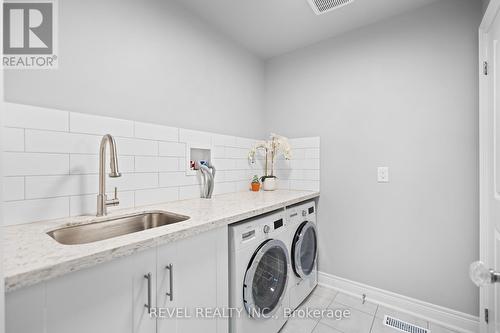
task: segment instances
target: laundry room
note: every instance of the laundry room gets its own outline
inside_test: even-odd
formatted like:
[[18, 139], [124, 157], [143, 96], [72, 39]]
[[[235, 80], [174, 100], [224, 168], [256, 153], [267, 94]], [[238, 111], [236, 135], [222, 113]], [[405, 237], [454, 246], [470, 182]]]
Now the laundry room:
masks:
[[500, 331], [500, 205], [500, 144], [498, 106], [500, 0], [108, 0], [2, 0], [2, 65], [0, 84], [0, 220], [0, 333], [279, 333], [491, 333]]

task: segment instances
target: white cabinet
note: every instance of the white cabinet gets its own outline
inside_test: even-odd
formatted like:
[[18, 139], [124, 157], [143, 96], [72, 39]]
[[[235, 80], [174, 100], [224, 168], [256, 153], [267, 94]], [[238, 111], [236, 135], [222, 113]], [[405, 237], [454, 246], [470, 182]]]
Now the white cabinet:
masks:
[[158, 291], [157, 299], [159, 308], [181, 309], [181, 316], [174, 318], [158, 319], [158, 333], [169, 333], [173, 332], [184, 333], [196, 332], [213, 333], [223, 333], [228, 331], [228, 322], [222, 317], [215, 315], [212, 311], [226, 307], [228, 302], [227, 237], [226, 228], [221, 228], [160, 247], [158, 251]]
[[46, 332], [40, 328], [44, 327], [45, 320], [44, 316], [45, 294], [45, 284], [37, 284], [5, 295], [5, 324], [7, 333], [35, 333]]
[[[213, 318], [209, 319], [195, 318], [195, 308], [223, 308], [228, 306], [228, 269], [227, 228], [220, 228], [188, 238], [140, 252], [59, 277], [6, 295], [6, 333], [13, 333], [144, 333], [189, 333], [193, 332], [216, 333], [228, 333], [228, 322], [223, 318]], [[187, 309], [192, 317], [188, 319], [178, 318], [169, 319], [151, 318], [145, 305], [150, 303], [152, 307], [175, 308]], [[172, 299], [166, 293], [172, 293]], [[150, 282], [146, 277], [150, 274]]]
[[[7, 314], [6, 333], [38, 333], [42, 332], [53, 333], [154, 333], [156, 329], [156, 321], [150, 318], [145, 306], [148, 296], [148, 280], [143, 276], [151, 272], [153, 289], [155, 284], [156, 256], [156, 249], [145, 251], [50, 280], [32, 287], [7, 294], [6, 303]], [[154, 290], [152, 290], [152, 302], [154, 302]]]
[[[148, 286], [150, 282], [151, 306], [154, 306], [154, 294], [156, 263], [156, 249], [139, 252], [130, 256], [51, 280], [46, 283], [46, 319], [47, 333], [115, 333], [154, 333], [156, 328], [156, 320], [149, 317], [148, 310], [145, 306], [148, 302]], [[150, 273], [151, 283], [146, 277]]]

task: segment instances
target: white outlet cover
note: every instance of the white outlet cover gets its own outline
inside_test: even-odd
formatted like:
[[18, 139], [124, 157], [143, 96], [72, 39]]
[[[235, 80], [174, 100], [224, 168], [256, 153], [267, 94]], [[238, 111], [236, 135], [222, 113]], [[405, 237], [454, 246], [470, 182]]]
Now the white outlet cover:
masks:
[[377, 172], [377, 179], [379, 183], [388, 183], [389, 181], [389, 168], [387, 167], [378, 167]]

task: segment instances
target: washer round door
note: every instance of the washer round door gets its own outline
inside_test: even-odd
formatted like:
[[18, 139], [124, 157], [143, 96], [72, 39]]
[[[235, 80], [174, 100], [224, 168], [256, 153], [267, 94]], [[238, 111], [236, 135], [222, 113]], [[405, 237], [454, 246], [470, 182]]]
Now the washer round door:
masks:
[[309, 221], [302, 222], [297, 230], [293, 239], [292, 250], [292, 265], [294, 273], [300, 278], [304, 278], [310, 275], [313, 271], [315, 267], [317, 256], [317, 230], [315, 224]]
[[285, 244], [279, 240], [272, 239], [266, 241], [259, 246], [253, 255], [251, 259], [245, 274], [243, 290], [243, 299], [245, 308], [251, 317], [258, 319], [266, 319], [273, 315], [279, 308], [286, 292], [288, 280], [288, 272], [289, 258], [288, 251]]

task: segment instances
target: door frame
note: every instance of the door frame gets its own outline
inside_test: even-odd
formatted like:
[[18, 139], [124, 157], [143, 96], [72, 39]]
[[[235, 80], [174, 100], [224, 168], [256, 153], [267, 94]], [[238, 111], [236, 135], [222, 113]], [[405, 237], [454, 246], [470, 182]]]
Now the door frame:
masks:
[[[480, 198], [480, 260], [485, 263], [488, 267], [493, 267], [492, 258], [489, 258], [489, 239], [488, 235], [490, 228], [489, 222], [488, 197], [488, 188], [489, 182], [487, 169], [489, 161], [487, 156], [487, 152], [493, 149], [493, 142], [491, 142], [481, 129], [488, 128], [488, 115], [490, 99], [490, 92], [491, 76], [484, 75], [484, 62], [491, 62], [487, 51], [488, 43], [488, 32], [500, 8], [500, 0], [491, 0], [485, 12], [479, 28], [479, 129], [479, 146]], [[488, 326], [485, 320], [485, 313], [484, 309], [489, 308], [489, 298], [488, 287], [484, 288], [480, 288], [479, 328], [481, 333], [488, 333]]]

